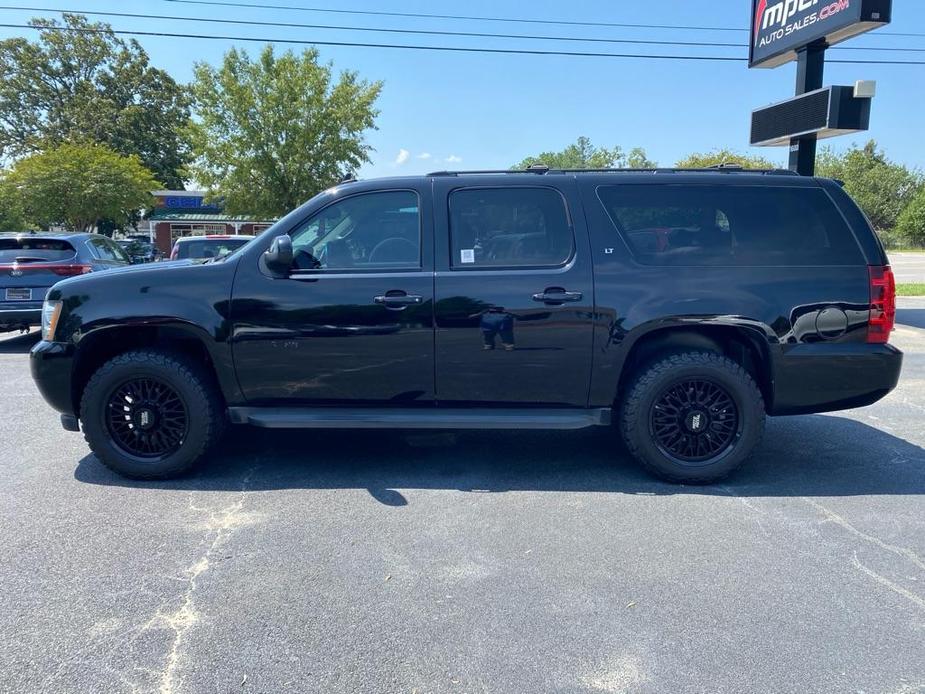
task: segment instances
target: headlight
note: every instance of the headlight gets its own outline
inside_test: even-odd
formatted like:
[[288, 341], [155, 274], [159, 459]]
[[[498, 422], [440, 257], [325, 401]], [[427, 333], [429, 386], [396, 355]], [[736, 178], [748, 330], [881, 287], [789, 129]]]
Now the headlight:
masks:
[[62, 307], [62, 302], [45, 300], [43, 304], [42, 313], [42, 339], [46, 341], [54, 341], [55, 332]]

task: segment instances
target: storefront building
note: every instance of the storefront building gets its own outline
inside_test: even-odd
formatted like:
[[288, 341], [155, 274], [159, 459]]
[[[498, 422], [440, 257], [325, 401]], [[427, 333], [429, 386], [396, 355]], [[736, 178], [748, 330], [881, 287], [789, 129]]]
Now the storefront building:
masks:
[[176, 239], [182, 236], [196, 236], [222, 234], [233, 235], [254, 235], [269, 227], [275, 221], [245, 216], [232, 216], [224, 214], [220, 205], [205, 202], [206, 193], [202, 191], [189, 191], [159, 190], [151, 192], [156, 201], [154, 208], [139, 228], [149, 233], [154, 244], [165, 256], [169, 254]]

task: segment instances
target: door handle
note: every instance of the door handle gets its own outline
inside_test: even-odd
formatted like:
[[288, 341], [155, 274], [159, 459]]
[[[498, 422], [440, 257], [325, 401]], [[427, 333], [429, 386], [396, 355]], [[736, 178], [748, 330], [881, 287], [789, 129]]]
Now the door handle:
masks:
[[556, 287], [554, 288], [547, 288], [544, 292], [533, 294], [533, 301], [542, 302], [548, 304], [559, 304], [569, 302], [574, 302], [581, 301], [583, 297], [582, 292], [577, 292], [567, 291], [561, 288]]
[[410, 295], [403, 293], [387, 293], [384, 295], [375, 296], [373, 301], [377, 304], [381, 304], [388, 308], [400, 309], [410, 305], [415, 305], [423, 303], [423, 297], [419, 295]]

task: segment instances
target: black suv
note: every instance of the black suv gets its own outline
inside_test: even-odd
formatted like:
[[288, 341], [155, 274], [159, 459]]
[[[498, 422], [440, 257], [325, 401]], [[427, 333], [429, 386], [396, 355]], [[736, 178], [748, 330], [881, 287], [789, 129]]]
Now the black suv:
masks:
[[558, 171], [539, 168], [523, 172], [440, 172], [426, 176], [343, 183], [311, 199], [239, 251], [203, 265], [158, 264], [62, 281], [50, 290], [44, 308], [43, 340], [31, 352], [32, 374], [66, 429], [82, 431], [101, 462], [126, 476], [157, 479], [186, 471], [214, 445], [228, 422], [262, 427], [570, 429], [615, 423], [631, 453], [652, 472], [677, 482], [708, 482], [731, 472], [752, 452], [762, 434], [765, 416], [818, 412], [870, 405], [897, 384], [903, 355], [887, 343], [895, 315], [894, 282], [884, 250], [861, 211], [835, 181], [801, 177], [780, 171]]

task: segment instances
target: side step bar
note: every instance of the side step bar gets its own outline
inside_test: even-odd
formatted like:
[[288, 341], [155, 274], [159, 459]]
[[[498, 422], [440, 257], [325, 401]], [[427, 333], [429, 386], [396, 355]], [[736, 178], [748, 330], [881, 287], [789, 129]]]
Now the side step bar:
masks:
[[586, 409], [461, 409], [439, 408], [425, 409], [285, 407], [230, 407], [228, 411], [230, 422], [237, 424], [246, 424], [266, 428], [360, 428], [415, 429], [546, 429], [569, 430], [610, 424], [612, 411], [608, 408]]

